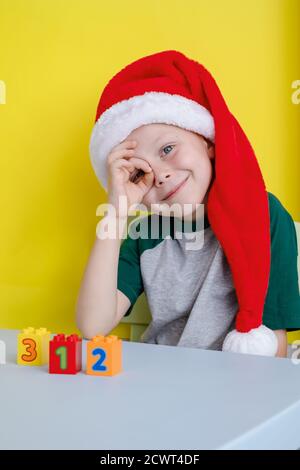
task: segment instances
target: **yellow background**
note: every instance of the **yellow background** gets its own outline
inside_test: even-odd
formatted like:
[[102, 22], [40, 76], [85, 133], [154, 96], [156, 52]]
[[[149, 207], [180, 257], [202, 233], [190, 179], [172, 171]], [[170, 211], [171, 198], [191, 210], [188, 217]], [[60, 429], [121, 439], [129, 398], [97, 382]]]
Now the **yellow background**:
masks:
[[6, 84], [6, 104], [0, 105], [1, 207], [2, 226], [1, 237], [0, 328], [46, 327], [52, 331], [76, 332], [74, 319], [75, 303], [83, 271], [94, 241], [97, 221], [96, 208], [107, 196], [98, 183], [90, 164], [88, 146], [99, 96], [106, 83], [120, 68], [142, 56], [166, 49], [177, 49], [204, 64], [215, 78], [231, 110], [238, 119], [254, 147], [268, 189], [278, 197], [295, 220], [300, 221], [300, 144], [299, 140], [300, 106], [292, 103], [292, 82], [300, 78], [299, 0], [150, 0], [21, 0], [0, 0], [0, 79]]

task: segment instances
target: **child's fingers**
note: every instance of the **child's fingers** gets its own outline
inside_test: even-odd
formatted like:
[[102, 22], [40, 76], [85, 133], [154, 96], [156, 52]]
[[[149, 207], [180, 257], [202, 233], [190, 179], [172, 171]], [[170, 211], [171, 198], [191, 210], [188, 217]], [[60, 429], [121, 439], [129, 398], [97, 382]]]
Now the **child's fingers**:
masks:
[[107, 167], [108, 167], [115, 161], [122, 158], [127, 157], [132, 157], [134, 154], [134, 150], [132, 149], [122, 148], [124, 149], [119, 149], [111, 152], [108, 156], [106, 162]]
[[130, 157], [128, 161], [132, 164], [138, 169], [141, 169], [146, 172], [150, 172], [152, 170], [150, 165], [144, 160], [136, 157]]
[[118, 159], [112, 164], [114, 168], [120, 168], [124, 167], [128, 168], [129, 171], [133, 171], [135, 170], [135, 166], [127, 160], [123, 158], [119, 159]]
[[111, 149], [110, 153], [114, 153], [120, 151], [128, 149], [134, 149], [136, 146], [137, 142], [133, 140], [126, 140], [118, 144]]
[[121, 143], [114, 147], [121, 147], [119, 148], [126, 147], [133, 147], [131, 146], [135, 147], [137, 143], [137, 141], [133, 139], [126, 139], [121, 142]]
[[154, 179], [154, 175], [152, 171], [149, 172], [144, 174], [144, 177], [142, 178], [136, 183], [138, 187], [142, 190], [145, 195], [147, 193], [152, 186]]
[[141, 159], [137, 158], [131, 158], [127, 160], [127, 159], [123, 158], [119, 158], [114, 161], [110, 164], [111, 171], [115, 171], [117, 169], [124, 167], [131, 173], [131, 179], [136, 177], [135, 176], [137, 175], [132, 176], [134, 172], [135, 174], [139, 173], [141, 177], [147, 173], [150, 173], [152, 170], [148, 163]]

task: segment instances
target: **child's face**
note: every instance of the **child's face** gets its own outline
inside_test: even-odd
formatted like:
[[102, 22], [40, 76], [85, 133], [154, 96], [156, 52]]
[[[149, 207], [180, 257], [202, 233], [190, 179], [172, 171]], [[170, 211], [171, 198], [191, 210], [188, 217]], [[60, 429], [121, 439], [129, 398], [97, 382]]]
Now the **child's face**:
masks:
[[[133, 130], [126, 139], [137, 141], [134, 153], [134, 157], [140, 158], [148, 162], [152, 169], [152, 185], [141, 202], [151, 210], [151, 204], [166, 204], [171, 205], [175, 203], [184, 204], [190, 203], [194, 209], [196, 204], [205, 203], [213, 174], [214, 145], [207, 141], [200, 135], [173, 125], [163, 124], [148, 124]], [[183, 182], [185, 183], [173, 195], [166, 199], [167, 195]], [[193, 208], [193, 218], [196, 212]]]

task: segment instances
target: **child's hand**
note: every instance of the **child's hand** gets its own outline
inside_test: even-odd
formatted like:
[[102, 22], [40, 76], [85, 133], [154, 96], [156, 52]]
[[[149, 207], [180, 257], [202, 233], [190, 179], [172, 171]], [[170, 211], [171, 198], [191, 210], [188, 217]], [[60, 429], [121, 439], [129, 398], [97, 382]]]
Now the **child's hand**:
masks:
[[152, 185], [154, 176], [151, 168], [145, 160], [132, 156], [136, 145], [136, 141], [126, 140], [113, 148], [108, 157], [106, 162], [108, 175], [108, 203], [113, 204], [118, 216], [127, 216], [128, 213], [121, 215], [119, 205], [119, 196], [127, 196], [127, 210], [134, 204], [139, 204]]

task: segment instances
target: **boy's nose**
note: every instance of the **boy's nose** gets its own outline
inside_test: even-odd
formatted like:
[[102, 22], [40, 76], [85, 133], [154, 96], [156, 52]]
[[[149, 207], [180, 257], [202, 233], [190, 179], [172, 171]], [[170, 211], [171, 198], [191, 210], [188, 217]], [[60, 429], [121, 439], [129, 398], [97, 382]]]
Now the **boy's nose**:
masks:
[[169, 177], [170, 179], [171, 174], [169, 172], [162, 175], [161, 173], [158, 177], [155, 177], [155, 181], [154, 183], [158, 188], [164, 185], [165, 179], [166, 181]]
[[157, 187], [161, 187], [168, 178], [170, 178], [171, 174], [170, 170], [153, 169], [152, 167], [154, 175], [154, 185]]

